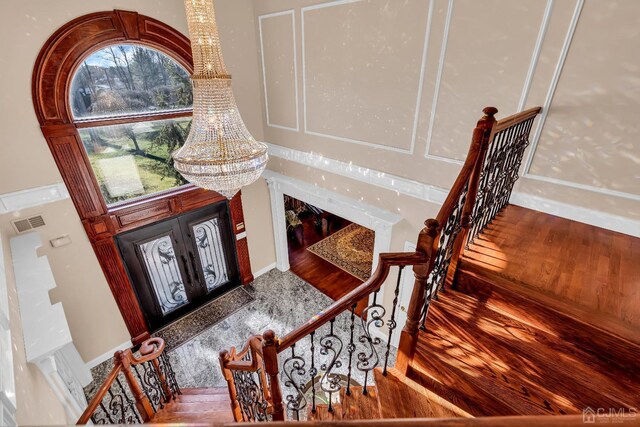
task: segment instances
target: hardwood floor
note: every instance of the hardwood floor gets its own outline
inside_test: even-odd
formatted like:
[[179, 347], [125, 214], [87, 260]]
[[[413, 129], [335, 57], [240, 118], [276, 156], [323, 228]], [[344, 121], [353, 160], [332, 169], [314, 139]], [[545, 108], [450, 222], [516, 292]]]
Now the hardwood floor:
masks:
[[417, 355], [410, 377], [451, 402], [476, 416], [581, 414], [584, 408], [640, 408], [640, 367], [637, 362], [638, 347], [617, 339], [528, 300], [496, 289], [483, 290], [471, 294], [455, 291], [444, 292], [431, 306], [425, 332], [420, 332]]
[[566, 414], [581, 414], [586, 407], [618, 410], [640, 407], [640, 343], [640, 239], [515, 206], [508, 206], [464, 253], [455, 281], [455, 288], [440, 294], [431, 304], [425, 332], [420, 332], [416, 358], [408, 373], [410, 378], [475, 416]]
[[[288, 240], [290, 269], [295, 274], [321, 291], [332, 299], [337, 300], [364, 282], [305, 249], [325, 238], [317, 232], [313, 223], [313, 218], [309, 217], [302, 219], [304, 231], [304, 245], [298, 245], [296, 241]], [[332, 234], [352, 223], [339, 217], [334, 217], [332, 229]], [[358, 306], [358, 313], [362, 310], [363, 301]]]
[[584, 321], [611, 324], [613, 329], [626, 327], [629, 331], [611, 331], [640, 342], [640, 239], [611, 231], [516, 206], [510, 205], [500, 214], [465, 253], [460, 269], [489, 279], [504, 280], [515, 285], [519, 285], [566, 303], [566, 309], [575, 309], [575, 316], [582, 317]]

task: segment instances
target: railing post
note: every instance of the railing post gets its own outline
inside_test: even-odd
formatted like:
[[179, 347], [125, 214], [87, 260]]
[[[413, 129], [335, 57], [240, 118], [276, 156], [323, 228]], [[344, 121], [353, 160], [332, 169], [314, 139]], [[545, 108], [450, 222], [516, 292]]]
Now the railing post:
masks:
[[274, 421], [285, 421], [283, 399], [279, 379], [279, 371], [277, 347], [277, 339], [274, 331], [268, 329], [263, 335], [263, 355], [265, 370], [269, 377], [273, 409], [272, 417]]
[[123, 369], [123, 373], [136, 402], [136, 407], [141, 416], [143, 423], [148, 422], [153, 417], [154, 412], [148, 398], [134, 377], [130, 367], [130, 360], [129, 358], [131, 354], [130, 349], [125, 351], [119, 351], [114, 354], [114, 361], [121, 364]]
[[438, 223], [435, 219], [430, 219], [425, 222], [425, 228], [419, 233], [417, 250], [428, 255], [424, 264], [418, 264], [413, 267], [415, 279], [410, 301], [407, 311], [407, 320], [401, 332], [395, 368], [406, 375], [410, 363], [413, 360], [416, 348], [421, 316], [425, 301], [427, 289], [427, 282], [430, 270], [433, 263], [432, 257], [434, 240], [438, 233]]
[[233, 377], [231, 371], [226, 367], [228, 362], [231, 361], [231, 357], [228, 351], [224, 350], [219, 353], [219, 359], [222, 372], [223, 376], [227, 383], [229, 394], [231, 401], [230, 403], [232, 412], [234, 417], [234, 420], [238, 422], [242, 422], [243, 420], [242, 410], [241, 409], [237, 399], [237, 394]]
[[458, 264], [463, 252], [464, 244], [467, 238], [473, 219], [472, 218], [479, 187], [480, 179], [493, 128], [496, 122], [495, 115], [499, 111], [494, 107], [486, 107], [482, 110], [485, 114], [477, 123], [476, 127], [473, 132], [472, 141], [469, 153], [477, 152], [477, 159], [469, 179], [469, 185], [461, 219], [461, 229], [454, 243], [453, 250], [445, 281], [445, 286], [449, 287], [454, 286]]

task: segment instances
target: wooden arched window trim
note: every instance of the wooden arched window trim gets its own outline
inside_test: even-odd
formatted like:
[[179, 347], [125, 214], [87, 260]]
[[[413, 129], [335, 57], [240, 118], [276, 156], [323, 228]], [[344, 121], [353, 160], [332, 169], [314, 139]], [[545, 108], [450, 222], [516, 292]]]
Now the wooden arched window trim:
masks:
[[[159, 50], [178, 62], [190, 73], [193, 68], [189, 39], [173, 28], [155, 19], [129, 11], [115, 10], [84, 15], [64, 25], [49, 38], [38, 55], [33, 72], [32, 85], [33, 103], [41, 128], [106, 277], [134, 343], [138, 343], [149, 337], [148, 328], [113, 237], [118, 234], [213, 203], [224, 200], [224, 196], [189, 185], [112, 206], [106, 206], [77, 129], [100, 124], [98, 120], [74, 120], [69, 102], [69, 90], [75, 71], [88, 56], [103, 47], [116, 44], [139, 44]], [[253, 280], [244, 230], [244, 223], [241, 198], [239, 193], [230, 204], [237, 244], [240, 272], [244, 284]], [[147, 116], [147, 120], [185, 116], [191, 113], [175, 112]], [[131, 118], [104, 119], [101, 124], [116, 124]]]

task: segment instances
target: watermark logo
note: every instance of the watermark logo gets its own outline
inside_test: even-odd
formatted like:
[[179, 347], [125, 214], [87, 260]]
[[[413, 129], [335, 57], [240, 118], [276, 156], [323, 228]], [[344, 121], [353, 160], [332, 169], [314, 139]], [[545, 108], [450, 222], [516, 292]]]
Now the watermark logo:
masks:
[[598, 423], [603, 424], [618, 424], [637, 419], [638, 412], [637, 408], [594, 408], [588, 407], [583, 409], [583, 423], [588, 424], [594, 424]]

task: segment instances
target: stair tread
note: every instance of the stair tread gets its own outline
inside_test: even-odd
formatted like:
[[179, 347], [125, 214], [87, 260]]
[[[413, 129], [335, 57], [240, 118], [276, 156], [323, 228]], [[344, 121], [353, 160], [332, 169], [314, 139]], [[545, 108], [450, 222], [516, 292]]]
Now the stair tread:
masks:
[[215, 388], [187, 388], [181, 389], [182, 395], [227, 395], [227, 397], [229, 392], [227, 387], [219, 387]]
[[[161, 424], [165, 423], [196, 424], [216, 424], [234, 421], [230, 406], [230, 401], [228, 393], [225, 388], [220, 388], [216, 389], [182, 389], [182, 395], [177, 395], [175, 400], [169, 402], [155, 414], [151, 421], [152, 423]], [[220, 392], [224, 390], [226, 394]]]
[[377, 387], [367, 386], [367, 394], [364, 394], [364, 387], [356, 386], [351, 386], [349, 395], [346, 394], [346, 389], [344, 386], [340, 391], [339, 403], [332, 403], [332, 411], [329, 412], [328, 404], [320, 404], [316, 405], [316, 410], [314, 413], [310, 404], [308, 407], [307, 416], [308, 420], [319, 421], [357, 420], [368, 419], [381, 419], [379, 399]]
[[499, 281], [508, 286], [517, 288], [530, 299], [535, 299], [594, 327], [605, 330], [640, 345], [640, 295], [637, 291], [637, 284], [640, 279], [640, 238], [619, 233], [517, 206], [509, 205], [499, 213], [465, 251], [459, 267], [458, 275], [464, 271], [475, 273], [493, 283]]
[[440, 295], [440, 300], [433, 303], [429, 313], [426, 333], [420, 333], [414, 373], [424, 376], [420, 384], [440, 388], [437, 393], [451, 394], [451, 388], [457, 388], [460, 395], [466, 395], [467, 405], [461, 405], [475, 415], [504, 415], [581, 413], [584, 407], [635, 407], [639, 404], [637, 374], [608, 362], [570, 342], [562, 334], [558, 335], [555, 322], [546, 316], [536, 317], [535, 307], [518, 305], [509, 314], [509, 303], [498, 292], [481, 299], [455, 291]]
[[380, 410], [382, 418], [443, 418], [470, 417], [471, 415], [421, 386], [395, 369], [388, 369], [385, 377], [381, 368], [375, 368], [374, 373], [380, 404]]

